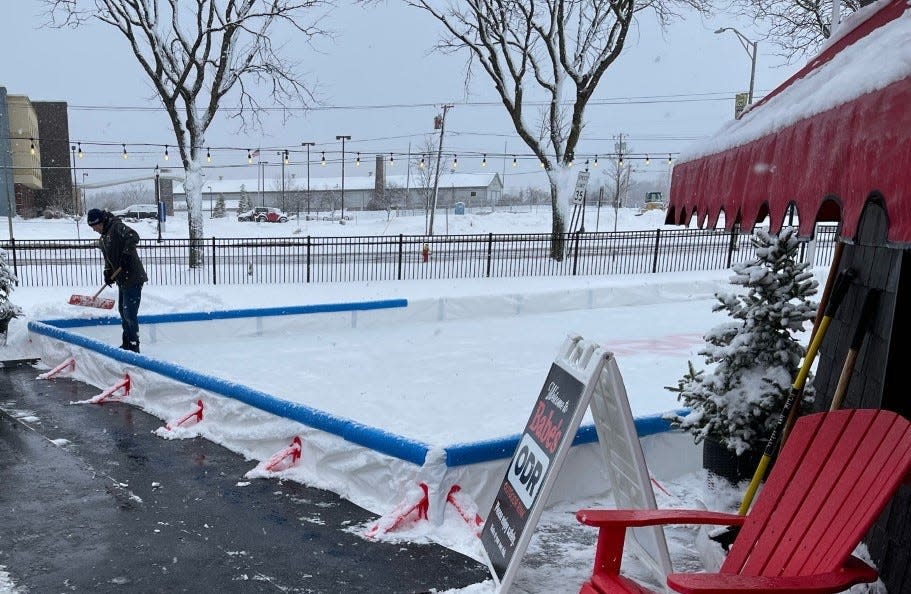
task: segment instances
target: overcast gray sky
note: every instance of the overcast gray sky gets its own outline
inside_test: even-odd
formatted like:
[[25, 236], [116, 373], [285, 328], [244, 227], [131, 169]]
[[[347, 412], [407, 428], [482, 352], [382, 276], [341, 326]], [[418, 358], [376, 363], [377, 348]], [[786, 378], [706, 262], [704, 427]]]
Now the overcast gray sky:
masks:
[[[416, 152], [433, 129], [433, 118], [442, 102], [455, 102], [447, 121], [446, 153], [459, 154], [460, 172], [503, 171], [503, 158], [490, 156], [488, 169], [481, 170], [479, 153], [529, 155], [480, 69], [466, 91], [464, 81], [465, 54], [447, 55], [429, 52], [440, 33], [440, 25], [426, 13], [393, 0], [366, 8], [342, 2], [325, 23], [337, 33], [334, 40], [319, 41], [317, 53], [285, 31], [287, 49], [318, 86], [325, 108], [297, 115], [285, 124], [276, 113], [266, 119], [263, 131], [243, 131], [224, 109], [206, 137], [211, 146], [278, 147], [300, 150], [301, 140], [317, 142], [310, 156], [318, 160], [320, 150], [339, 151], [335, 135], [350, 135], [347, 175], [367, 174], [374, 154]], [[734, 25], [748, 36], [755, 35], [748, 24], [720, 15], [707, 22], [691, 14], [663, 32], [651, 17], [642, 18], [632, 32], [623, 55], [607, 72], [587, 112], [586, 130], [578, 153], [611, 153], [617, 133], [628, 135], [631, 150], [655, 155], [650, 167], [639, 166], [640, 175], [662, 175], [668, 155], [711, 133], [733, 115], [733, 93], [748, 89], [750, 58], [731, 33], [714, 35], [715, 28]], [[71, 140], [125, 142], [132, 157], [126, 162], [119, 157], [120, 148], [86, 149], [86, 158], [78, 163], [91, 180], [122, 176], [123, 172], [90, 169], [96, 167], [164, 167], [160, 150], [130, 148], [131, 143], [173, 144], [174, 137], [163, 111], [138, 111], [121, 108], [160, 105], [120, 33], [99, 22], [76, 30], [43, 29], [42, 3], [37, 0], [3, 0], [0, 9], [0, 83], [12, 94], [25, 94], [36, 100], [63, 100], [69, 102]], [[785, 66], [760, 42], [756, 82], [757, 94], [776, 87], [800, 66]], [[256, 178], [255, 166], [246, 167], [245, 152], [213, 152], [213, 165], [235, 165], [208, 172], [228, 178]], [[508, 187], [543, 184], [543, 177], [535, 161], [527, 160], [514, 169], [506, 157], [506, 182]], [[312, 177], [339, 175], [338, 168], [311, 165]], [[289, 169], [303, 178], [306, 169], [297, 155]], [[633, 98], [629, 105], [597, 104], [604, 100]], [[359, 170], [352, 167], [355, 152], [360, 152], [364, 164]], [[280, 161], [273, 148], [263, 158]], [[178, 162], [172, 147], [170, 165]]]

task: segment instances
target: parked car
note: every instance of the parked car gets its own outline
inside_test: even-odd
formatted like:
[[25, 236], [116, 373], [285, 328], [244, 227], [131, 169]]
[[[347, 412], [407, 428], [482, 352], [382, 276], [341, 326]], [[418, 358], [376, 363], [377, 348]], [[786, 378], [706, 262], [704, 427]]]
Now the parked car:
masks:
[[288, 222], [288, 215], [278, 208], [266, 207], [256, 207], [251, 210], [239, 213], [237, 219], [239, 221], [272, 222], [276, 222], [283, 223]]
[[122, 219], [137, 221], [141, 219], [156, 219], [158, 215], [156, 204], [133, 204], [123, 209], [112, 211], [112, 214], [121, 218]]

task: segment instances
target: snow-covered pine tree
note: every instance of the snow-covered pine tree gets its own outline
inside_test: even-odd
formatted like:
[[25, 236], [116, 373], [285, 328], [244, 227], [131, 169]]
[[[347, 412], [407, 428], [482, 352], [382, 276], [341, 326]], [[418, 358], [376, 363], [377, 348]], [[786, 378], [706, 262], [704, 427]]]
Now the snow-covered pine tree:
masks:
[[14, 290], [17, 279], [12, 268], [9, 263], [7, 252], [0, 248], [0, 345], [6, 345], [8, 325], [11, 319], [19, 316], [22, 312], [19, 307], [11, 303], [9, 299], [11, 292]]
[[252, 205], [244, 184], [241, 184], [240, 189], [240, 196], [238, 204], [238, 214], [245, 212], [252, 209]]
[[224, 195], [221, 193], [219, 193], [215, 203], [213, 211], [212, 218], [224, 218], [226, 215], [226, 207]]
[[[716, 365], [709, 372], [697, 371], [692, 364], [677, 386], [666, 388], [678, 393], [678, 400], [691, 410], [688, 414], [671, 417], [672, 424], [692, 433], [697, 444], [711, 434], [738, 456], [767, 440], [784, 405], [805, 351], [794, 335], [804, 329], [804, 324], [815, 317], [816, 305], [808, 299], [816, 292], [818, 284], [808, 270], [810, 264], [797, 261], [799, 242], [794, 229], [783, 229], [778, 237], [759, 229], [751, 239], [757, 253], [754, 260], [735, 265], [731, 283], [745, 288], [745, 293], [716, 293], [717, 302], [712, 311], [725, 311], [733, 320], [717, 326], [705, 335], [706, 345], [699, 353], [707, 365]], [[804, 394], [805, 403], [813, 400], [813, 388], [808, 384]]]

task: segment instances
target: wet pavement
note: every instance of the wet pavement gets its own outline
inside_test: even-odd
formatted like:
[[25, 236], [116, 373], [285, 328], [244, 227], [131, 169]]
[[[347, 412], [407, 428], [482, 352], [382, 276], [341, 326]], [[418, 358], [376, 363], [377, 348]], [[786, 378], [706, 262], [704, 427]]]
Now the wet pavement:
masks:
[[441, 591], [484, 581], [488, 574], [484, 565], [437, 545], [373, 543], [353, 532], [376, 516], [331, 493], [288, 481], [242, 479], [256, 463], [204, 439], [164, 440], [151, 433], [163, 422], [127, 404], [70, 405], [95, 395], [98, 388], [66, 379], [36, 381], [37, 370], [27, 366], [0, 370], [0, 562], [17, 586], [28, 593], [61, 592], [296, 592], [337, 593], [352, 592], [403, 593]]

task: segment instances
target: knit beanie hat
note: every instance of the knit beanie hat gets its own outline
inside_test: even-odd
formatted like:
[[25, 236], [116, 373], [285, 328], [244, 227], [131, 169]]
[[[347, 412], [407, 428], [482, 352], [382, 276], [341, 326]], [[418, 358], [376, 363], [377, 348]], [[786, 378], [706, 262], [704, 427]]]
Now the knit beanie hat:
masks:
[[88, 210], [87, 217], [87, 224], [90, 226], [98, 224], [104, 222], [104, 211], [100, 209], [95, 208]]

